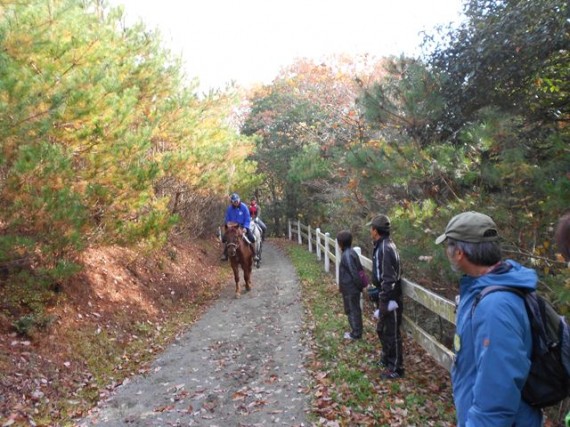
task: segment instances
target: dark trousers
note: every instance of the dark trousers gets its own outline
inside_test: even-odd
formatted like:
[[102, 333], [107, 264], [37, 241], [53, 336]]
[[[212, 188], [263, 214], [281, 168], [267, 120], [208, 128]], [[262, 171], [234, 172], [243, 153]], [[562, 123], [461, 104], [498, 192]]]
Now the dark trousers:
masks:
[[361, 306], [360, 305], [360, 293], [352, 293], [350, 294], [342, 294], [343, 299], [344, 311], [348, 318], [349, 325], [351, 329], [351, 334], [352, 338], [358, 339], [362, 337], [363, 327]]
[[382, 346], [382, 363], [389, 369], [403, 375], [403, 349], [401, 333], [401, 327], [403, 308], [403, 302], [398, 300], [399, 308], [391, 312], [381, 312], [377, 324], [376, 330]]
[[253, 244], [256, 240], [255, 237], [252, 232], [250, 228], [246, 228], [245, 230], [246, 232], [246, 236], [249, 241], [249, 242]]

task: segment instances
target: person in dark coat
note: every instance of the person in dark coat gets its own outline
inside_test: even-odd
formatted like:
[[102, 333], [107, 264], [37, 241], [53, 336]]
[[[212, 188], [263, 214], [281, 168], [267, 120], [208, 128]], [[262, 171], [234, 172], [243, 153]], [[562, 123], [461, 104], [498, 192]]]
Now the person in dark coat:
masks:
[[363, 326], [361, 304], [360, 306], [361, 293], [364, 285], [360, 277], [361, 271], [363, 271], [359, 256], [352, 247], [352, 234], [348, 230], [343, 230], [337, 234], [337, 241], [342, 252], [339, 268], [339, 291], [342, 295], [345, 314], [347, 315], [348, 321], [351, 331], [344, 334], [344, 338], [348, 340], [357, 340], [362, 338]]
[[379, 290], [379, 299], [378, 304], [379, 314], [376, 330], [382, 346], [382, 352], [378, 364], [383, 370], [380, 375], [382, 379], [398, 379], [404, 376], [403, 357], [403, 345], [401, 333], [401, 328], [403, 309], [403, 300], [401, 284], [401, 265], [399, 253], [396, 246], [390, 237], [391, 222], [389, 218], [382, 214], [377, 216], [368, 224], [374, 244], [372, 263], [372, 282]]

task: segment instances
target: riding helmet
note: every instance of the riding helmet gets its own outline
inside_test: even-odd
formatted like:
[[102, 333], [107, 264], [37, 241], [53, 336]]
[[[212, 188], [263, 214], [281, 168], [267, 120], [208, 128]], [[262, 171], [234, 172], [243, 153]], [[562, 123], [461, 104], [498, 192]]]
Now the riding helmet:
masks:
[[240, 200], [240, 198], [238, 194], [236, 193], [232, 193], [230, 197], [231, 202], [239, 202]]

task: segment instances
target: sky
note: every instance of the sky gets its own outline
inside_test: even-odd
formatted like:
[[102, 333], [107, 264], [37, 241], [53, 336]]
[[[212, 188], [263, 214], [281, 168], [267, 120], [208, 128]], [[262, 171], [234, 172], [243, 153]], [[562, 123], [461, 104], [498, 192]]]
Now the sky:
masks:
[[459, 21], [462, 7], [462, 0], [229, 0], [111, 0], [111, 5], [124, 5], [127, 24], [140, 19], [150, 28], [160, 30], [166, 47], [183, 57], [186, 75], [199, 78], [201, 89], [220, 88], [233, 81], [246, 87], [256, 83], [270, 83], [277, 75], [282, 67], [290, 65], [298, 58], [311, 58], [319, 60], [333, 54], [367, 54], [377, 57], [405, 53], [411, 55], [417, 54], [421, 39], [420, 32], [441, 24]]

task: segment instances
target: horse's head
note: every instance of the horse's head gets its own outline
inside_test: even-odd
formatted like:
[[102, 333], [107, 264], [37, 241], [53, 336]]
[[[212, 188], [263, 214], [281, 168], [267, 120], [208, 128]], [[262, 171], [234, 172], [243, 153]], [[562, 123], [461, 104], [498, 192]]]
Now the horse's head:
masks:
[[231, 258], [236, 256], [237, 251], [239, 247], [240, 241], [243, 237], [243, 230], [241, 230], [237, 224], [228, 223], [225, 235], [226, 244], [228, 249], [228, 256]]

